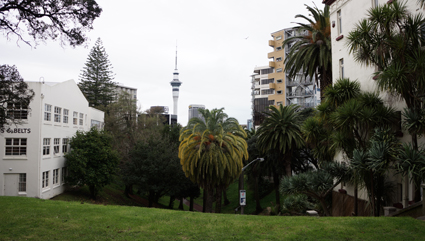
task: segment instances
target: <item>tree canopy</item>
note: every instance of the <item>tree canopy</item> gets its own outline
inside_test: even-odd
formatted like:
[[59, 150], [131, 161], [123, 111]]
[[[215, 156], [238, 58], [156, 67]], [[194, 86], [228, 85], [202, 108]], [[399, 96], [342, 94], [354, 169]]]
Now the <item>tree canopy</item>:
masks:
[[108, 56], [100, 38], [98, 38], [94, 46], [91, 50], [87, 59], [85, 66], [81, 72], [80, 77], [80, 82], [78, 85], [80, 89], [88, 101], [90, 106], [99, 108], [103, 108], [109, 105], [114, 99], [116, 95], [115, 90], [116, 85], [113, 81], [114, 77], [112, 70], [112, 66], [108, 58]]
[[13, 123], [18, 124], [23, 120], [28, 118], [29, 105], [34, 95], [34, 91], [28, 88], [28, 86], [20, 75], [16, 67], [7, 65], [0, 65], [0, 127], [2, 127], [9, 122]]
[[[85, 33], [93, 28], [93, 21], [100, 16], [102, 10], [95, 0], [74, 1], [62, 0], [49, 0], [45, 1], [39, 0], [0, 0], [0, 31], [8, 38], [13, 35], [18, 37], [19, 40], [28, 44], [35, 43], [39, 40], [53, 39], [54, 40], [59, 38], [62, 44], [68, 43], [73, 47], [83, 44], [88, 38]], [[28, 40], [26, 34], [33, 38], [33, 41]]]

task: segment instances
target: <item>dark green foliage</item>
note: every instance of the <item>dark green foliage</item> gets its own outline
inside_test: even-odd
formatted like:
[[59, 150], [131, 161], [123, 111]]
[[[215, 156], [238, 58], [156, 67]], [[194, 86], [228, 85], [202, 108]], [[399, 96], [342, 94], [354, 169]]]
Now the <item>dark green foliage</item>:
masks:
[[0, 23], [0, 31], [8, 37], [11, 35], [17, 35], [18, 39], [30, 45], [30, 41], [24, 39], [21, 33], [26, 31], [34, 40], [45, 40], [49, 38], [54, 39], [59, 38], [62, 44], [67, 42], [72, 46], [82, 45], [87, 39], [84, 33], [92, 29], [94, 20], [99, 17], [102, 11], [95, 0], [74, 1], [64, 0], [51, 0], [47, 1], [35, 0], [29, 1], [7, 0], [2, 0], [0, 3], [0, 13], [2, 17]]
[[308, 200], [308, 196], [303, 194], [297, 194], [295, 195], [288, 195], [283, 198], [282, 208], [282, 212], [296, 215], [305, 214], [307, 210], [312, 209], [314, 208], [314, 204], [312, 203]]
[[78, 85], [80, 89], [88, 101], [90, 106], [100, 108], [108, 106], [115, 98], [115, 91], [114, 91], [116, 84], [112, 80], [114, 79], [114, 75], [112, 71], [112, 66], [109, 60], [100, 38], [98, 38], [94, 46], [91, 50], [86, 63], [80, 75], [80, 82]]
[[14, 66], [0, 65], [0, 128], [6, 125], [9, 121], [18, 125], [22, 119], [27, 119], [29, 110], [29, 105], [34, 95], [33, 90], [29, 89], [27, 84], [20, 75], [16, 67]]
[[68, 175], [66, 179], [67, 184], [80, 186], [85, 185], [89, 186], [92, 199], [96, 199], [97, 193], [106, 185], [110, 183], [115, 173], [118, 162], [118, 153], [112, 149], [111, 145], [112, 137], [103, 131], [100, 131], [93, 127], [89, 132], [82, 132], [78, 131], [71, 139], [70, 142], [71, 151], [65, 155], [66, 160], [66, 164], [68, 171]]
[[292, 79], [300, 72], [303, 72], [305, 76], [314, 77], [318, 82], [320, 79], [320, 86], [322, 90], [321, 95], [328, 86], [332, 85], [332, 59], [330, 27], [330, 18], [329, 6], [325, 5], [324, 10], [320, 10], [316, 7], [313, 8], [306, 5], [307, 8], [313, 18], [313, 20], [303, 15], [296, 15], [295, 18], [301, 18], [308, 21], [308, 24], [296, 23], [300, 26], [295, 28], [300, 32], [306, 31], [307, 33], [285, 39], [282, 46], [295, 42], [291, 48], [288, 55], [285, 59], [285, 68]]

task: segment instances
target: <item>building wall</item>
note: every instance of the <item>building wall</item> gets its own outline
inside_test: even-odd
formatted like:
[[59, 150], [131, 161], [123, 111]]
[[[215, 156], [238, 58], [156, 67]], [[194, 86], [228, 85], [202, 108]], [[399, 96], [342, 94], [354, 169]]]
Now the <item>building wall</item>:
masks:
[[[63, 151], [64, 137], [69, 139], [78, 131], [89, 131], [92, 124], [92, 120], [103, 125], [104, 114], [103, 112], [88, 106], [88, 103], [76, 84], [72, 79], [61, 83], [50, 83], [28, 82], [29, 88], [33, 89], [35, 93], [34, 99], [30, 104], [31, 111], [29, 112], [28, 119], [18, 126], [7, 126], [0, 132], [0, 156], [2, 159], [0, 162], [0, 195], [10, 195], [13, 184], [10, 177], [22, 174], [26, 174], [26, 191], [18, 193], [16, 195], [47, 199], [64, 192], [64, 186], [62, 180], [62, 171], [65, 166], [65, 160]], [[11, 138], [27, 138], [26, 155], [12, 156], [6, 154], [6, 139]], [[43, 139], [50, 139], [49, 150], [49, 155], [43, 155]], [[50, 120], [44, 120], [46, 104], [51, 106], [50, 116]], [[47, 186], [42, 187], [43, 176], [43, 172], [49, 172]], [[55, 107], [60, 107], [60, 117], [55, 122]], [[59, 140], [59, 151], [55, 154], [54, 142], [55, 138]], [[58, 170], [58, 174], [57, 183], [53, 184], [53, 174], [54, 170]], [[64, 123], [64, 109], [68, 109], [68, 123]], [[77, 118], [76, 126], [73, 121], [73, 112], [78, 113]], [[83, 122], [80, 126], [80, 118]], [[68, 150], [70, 145], [66, 145]]]
[[[366, 18], [367, 12], [374, 4], [375, 0], [324, 0], [325, 3], [330, 4], [330, 14], [332, 45], [332, 60], [333, 84], [341, 77], [348, 78], [351, 80], [356, 80], [360, 82], [362, 91], [366, 91], [373, 92], [378, 90], [375, 81], [373, 80], [375, 67], [371, 66], [367, 67], [355, 61], [352, 54], [350, 54], [347, 45], [347, 37], [349, 32], [353, 30], [360, 20]], [[412, 184], [406, 184], [407, 182], [399, 176], [391, 174], [389, 178], [398, 186], [394, 198], [395, 202], [400, 201], [401, 191], [405, 197], [403, 197], [404, 205], [409, 201], [413, 199], [413, 188]], [[404, 101], [397, 101], [393, 98], [389, 98], [386, 93], [380, 93], [386, 104], [390, 105], [397, 110], [402, 110], [405, 106]], [[411, 0], [407, 2], [408, 9], [415, 14], [419, 12], [423, 13], [423, 9], [420, 9], [416, 2]], [[335, 189], [342, 188], [347, 189], [349, 195], [353, 195], [354, 189], [351, 185], [343, 186], [341, 185]], [[400, 140], [403, 142], [411, 142], [411, 137], [404, 131], [403, 136]], [[364, 191], [359, 194], [364, 200], [368, 198]], [[338, 160], [344, 160], [344, 156], [340, 154], [335, 158]], [[388, 4], [386, 0], [378, 0], [378, 4]], [[425, 143], [422, 137], [421, 143]]]
[[190, 106], [189, 104], [188, 113], [188, 120], [189, 120], [194, 117], [196, 117], [200, 119], [204, 120], [202, 116], [198, 110], [201, 109], [205, 109], [205, 105], [201, 105], [191, 104]]
[[269, 62], [269, 67], [275, 68], [274, 69], [273, 73], [267, 75], [269, 79], [274, 79], [274, 83], [270, 83], [269, 88], [275, 90], [274, 94], [268, 95], [268, 101], [274, 101], [274, 105], [286, 105], [285, 96], [286, 87], [285, 82], [285, 73], [284, 68], [285, 52], [283, 47], [284, 35], [284, 30], [280, 30], [271, 34], [273, 39], [269, 41], [269, 46], [273, 48], [273, 51], [268, 54]]

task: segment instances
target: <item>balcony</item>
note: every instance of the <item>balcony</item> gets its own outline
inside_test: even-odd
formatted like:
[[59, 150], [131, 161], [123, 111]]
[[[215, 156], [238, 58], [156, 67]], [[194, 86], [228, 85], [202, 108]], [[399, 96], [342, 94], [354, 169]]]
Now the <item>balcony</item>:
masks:
[[275, 62], [273, 61], [269, 61], [269, 67], [275, 68]]
[[299, 91], [295, 92], [289, 92], [285, 95], [289, 98], [307, 96], [311, 96], [313, 95], [313, 91]]
[[274, 83], [269, 83], [269, 88], [272, 89], [276, 89], [276, 84]]
[[269, 40], [269, 46], [274, 47], [275, 45], [275, 41], [273, 40]]
[[271, 52], [269, 53], [268, 54], [268, 59], [273, 58], [274, 58], [274, 56], [275, 52]]

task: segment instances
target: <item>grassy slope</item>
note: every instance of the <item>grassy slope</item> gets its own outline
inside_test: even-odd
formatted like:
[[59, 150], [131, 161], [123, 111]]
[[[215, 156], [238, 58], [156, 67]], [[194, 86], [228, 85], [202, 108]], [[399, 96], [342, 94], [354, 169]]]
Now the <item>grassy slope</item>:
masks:
[[351, 217], [325, 218], [303, 217], [288, 217], [241, 215], [208, 214], [136, 207], [82, 204], [78, 202], [72, 202], [56, 201], [17, 197], [0, 197], [0, 240], [21, 240], [25, 239], [44, 240], [143, 240], [284, 240], [422, 240], [425, 235], [425, 222], [409, 218], [355, 218]]

